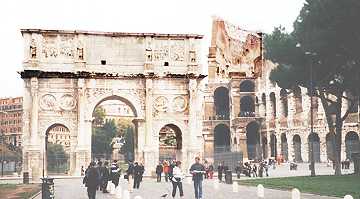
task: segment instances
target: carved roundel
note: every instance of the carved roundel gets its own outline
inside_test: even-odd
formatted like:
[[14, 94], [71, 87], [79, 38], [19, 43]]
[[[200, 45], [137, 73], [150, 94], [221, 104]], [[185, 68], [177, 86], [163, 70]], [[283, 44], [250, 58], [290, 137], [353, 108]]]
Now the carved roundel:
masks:
[[187, 106], [187, 100], [182, 96], [178, 96], [174, 98], [173, 101], [173, 109], [178, 112], [181, 112], [185, 110]]
[[76, 102], [73, 96], [69, 94], [66, 94], [62, 96], [60, 100], [60, 105], [61, 109], [66, 110], [71, 110], [75, 108], [76, 106]]
[[163, 112], [167, 111], [168, 107], [169, 101], [166, 97], [162, 96], [159, 97], [155, 99], [154, 108], [158, 111]]
[[53, 95], [49, 94], [46, 94], [42, 96], [40, 102], [40, 107], [44, 110], [51, 110], [55, 109], [56, 103], [56, 99]]

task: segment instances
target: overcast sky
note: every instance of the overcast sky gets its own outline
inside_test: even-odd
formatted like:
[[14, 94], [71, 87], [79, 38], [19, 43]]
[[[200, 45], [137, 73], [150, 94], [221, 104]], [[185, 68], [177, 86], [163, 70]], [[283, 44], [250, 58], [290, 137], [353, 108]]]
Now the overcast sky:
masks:
[[[20, 28], [30, 28], [53, 29], [110, 31], [123, 32], [145, 32], [168, 33], [193, 33], [205, 35], [202, 48], [206, 49], [209, 45], [212, 16], [218, 16], [247, 30], [260, 30], [268, 33], [272, 31], [275, 26], [284, 25], [288, 30], [292, 30], [292, 23], [296, 18], [305, 0], [183, 0], [179, 1], [171, 0], [87, 0], [62, 0], [58, 1], [50, 0], [5, 0], [0, 2], [0, 59], [1, 63], [0, 80], [0, 97], [10, 97], [21, 96], [23, 92], [23, 86], [21, 78], [17, 73], [22, 68], [23, 50], [22, 38]], [[202, 58], [206, 63], [205, 52]]]

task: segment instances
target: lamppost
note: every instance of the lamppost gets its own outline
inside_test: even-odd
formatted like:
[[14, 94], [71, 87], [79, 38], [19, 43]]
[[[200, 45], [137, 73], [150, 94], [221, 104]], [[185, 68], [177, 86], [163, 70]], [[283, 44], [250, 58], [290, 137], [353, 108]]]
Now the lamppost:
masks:
[[[312, 137], [314, 132], [313, 123], [313, 92], [314, 94], [313, 87], [313, 62], [312, 57], [317, 55], [316, 53], [308, 52], [309, 51], [305, 52], [305, 55], [311, 56], [310, 63], [310, 118], [311, 130], [310, 134]], [[315, 176], [315, 166], [314, 151], [313, 147], [314, 141], [311, 141], [310, 150], [310, 164], [311, 176]], [[309, 139], [308, 141], [310, 141]]]

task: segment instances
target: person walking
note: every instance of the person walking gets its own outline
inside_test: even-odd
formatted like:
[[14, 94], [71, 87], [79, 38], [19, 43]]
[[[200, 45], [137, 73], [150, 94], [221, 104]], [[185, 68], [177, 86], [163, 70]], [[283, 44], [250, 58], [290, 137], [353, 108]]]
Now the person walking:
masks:
[[133, 192], [134, 180], [134, 172], [135, 174], [134, 164], [130, 161], [129, 160], [129, 165], [127, 170], [128, 186], [128, 190], [131, 194]]
[[98, 160], [96, 169], [98, 170], [99, 175], [100, 175], [98, 180], [99, 180], [98, 186], [97, 189], [98, 190], [102, 191], [102, 183], [103, 179], [102, 166], [102, 162], [99, 160]]
[[165, 160], [163, 164], [163, 170], [165, 177], [165, 181], [168, 182], [169, 174], [170, 167], [168, 162]]
[[133, 188], [135, 189], [139, 189], [140, 183], [142, 180], [142, 176], [144, 172], [144, 167], [140, 164], [136, 162], [134, 166], [134, 183]]
[[160, 161], [156, 168], [157, 182], [161, 182], [161, 177], [163, 170], [163, 168], [161, 163]]
[[220, 162], [218, 168], [218, 176], [219, 182], [222, 182], [222, 175], [224, 171], [224, 167], [222, 162]]
[[107, 162], [105, 162], [103, 167], [101, 167], [102, 179], [101, 188], [104, 194], [105, 193], [110, 193], [107, 190], [108, 181], [110, 180], [110, 176], [109, 167], [108, 169], [109, 162], [105, 161]]
[[88, 198], [91, 199], [95, 199], [96, 197], [96, 190], [99, 185], [99, 181], [100, 175], [98, 169], [94, 166], [96, 165], [95, 162], [91, 162], [84, 177], [83, 182], [87, 188]]
[[253, 175], [253, 177], [257, 177], [257, 167], [255, 163], [254, 164], [252, 169]]
[[209, 178], [212, 179], [213, 179], [214, 167], [211, 163], [209, 166]]
[[192, 179], [194, 183], [195, 194], [195, 198], [198, 199], [202, 199], [202, 186], [203, 176], [205, 173], [205, 167], [201, 164], [200, 163], [200, 158], [198, 157], [195, 158], [195, 162], [190, 168], [190, 172], [193, 176]]
[[119, 182], [120, 175], [121, 171], [117, 164], [117, 160], [114, 160], [112, 164], [111, 163], [110, 172], [110, 178], [112, 182], [115, 186], [116, 187], [118, 186]]
[[182, 184], [183, 179], [185, 179], [185, 174], [182, 172], [181, 167], [181, 162], [177, 160], [176, 165], [173, 169], [173, 175], [171, 179], [173, 187], [172, 193], [172, 197], [175, 198], [177, 187], [179, 190], [180, 198], [183, 198], [184, 196]]

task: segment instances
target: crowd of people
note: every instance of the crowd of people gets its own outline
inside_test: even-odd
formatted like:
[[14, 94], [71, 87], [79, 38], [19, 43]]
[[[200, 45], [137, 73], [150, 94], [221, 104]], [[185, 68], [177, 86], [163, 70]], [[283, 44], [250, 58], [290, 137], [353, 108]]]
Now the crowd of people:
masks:
[[[91, 199], [95, 199], [96, 195], [96, 191], [101, 191], [104, 193], [109, 193], [108, 188], [108, 183], [110, 182], [114, 184], [115, 188], [119, 185], [120, 178], [121, 174], [121, 170], [116, 159], [109, 167], [109, 162], [105, 160], [104, 164], [99, 160], [96, 162], [91, 162], [88, 167], [84, 172], [82, 166], [82, 175], [84, 175], [83, 182], [87, 188], [88, 198]], [[143, 164], [136, 162], [134, 163], [130, 161], [128, 164], [128, 168], [124, 174], [124, 179], [127, 179], [128, 183], [128, 188], [129, 192], [133, 192], [133, 189], [139, 189], [143, 176], [145, 170]]]
[[[89, 199], [95, 199], [97, 189], [98, 190], [108, 194], [108, 182], [112, 182], [116, 188], [119, 184], [121, 173], [121, 171], [116, 160], [109, 166], [109, 162], [102, 163], [100, 160], [96, 162], [91, 162], [88, 168], [84, 172], [85, 176], [83, 182], [86, 185]], [[182, 165], [181, 161], [171, 160], [165, 160], [159, 162], [155, 169], [157, 182], [161, 182], [163, 176], [166, 182], [171, 182], [173, 190], [172, 188], [171, 196], [174, 198], [178, 190], [181, 199], [184, 197], [183, 185], [182, 183], [186, 175], [181, 166]], [[192, 176], [192, 180], [194, 184], [194, 193], [196, 199], [202, 199], [202, 183], [204, 179], [213, 179], [215, 169], [214, 168], [213, 164], [205, 160], [203, 163], [200, 163], [200, 158], [196, 156], [194, 165], [193, 163], [188, 171]], [[235, 166], [235, 171], [239, 179], [241, 174], [243, 174], [249, 177], [263, 177], [264, 175], [269, 176], [268, 171], [270, 166], [276, 166], [275, 162], [262, 161], [257, 163], [251, 162], [244, 162], [246, 163], [238, 162]], [[141, 162], [133, 162], [129, 161], [127, 170], [124, 173], [124, 179], [126, 179], [128, 183], [128, 191], [131, 193], [135, 189], [139, 189], [140, 187], [145, 169]], [[223, 177], [227, 177], [226, 172], [230, 170], [228, 165], [221, 161], [217, 166], [218, 178], [219, 182], [223, 182]]]

